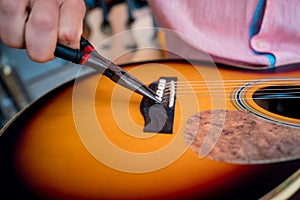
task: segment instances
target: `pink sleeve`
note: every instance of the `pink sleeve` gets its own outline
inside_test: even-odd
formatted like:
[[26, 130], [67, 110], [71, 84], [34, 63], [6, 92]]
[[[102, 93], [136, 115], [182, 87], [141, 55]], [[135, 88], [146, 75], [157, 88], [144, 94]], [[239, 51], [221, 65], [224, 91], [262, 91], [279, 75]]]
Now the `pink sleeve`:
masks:
[[259, 34], [258, 34], [252, 38], [251, 43], [252, 47], [256, 50], [262, 52], [271, 52], [276, 58], [276, 65], [280, 65], [287, 64], [300, 61], [300, 0], [281, 0], [279, 1], [267, 1], [266, 8], [263, 20]]
[[216, 58], [223, 58], [236, 61], [248, 63], [252, 65], [271, 65], [272, 63], [267, 54], [274, 57], [274, 65], [286, 64], [296, 62], [300, 62], [300, 27], [300, 13], [298, 8], [300, 8], [300, 1], [294, 0], [266, 1], [260, 31], [252, 37], [250, 31], [259, 3], [264, 2], [259, 0], [229, 0], [225, 1], [213, 0], [206, 1], [192, 0], [187, 1], [177, 0], [168, 1], [156, 0], [148, 0], [159, 26], [181, 33], [184, 37], [175, 34], [167, 38], [167, 42], [168, 50], [179, 52], [180, 55], [188, 59], [196, 59], [203, 51]]

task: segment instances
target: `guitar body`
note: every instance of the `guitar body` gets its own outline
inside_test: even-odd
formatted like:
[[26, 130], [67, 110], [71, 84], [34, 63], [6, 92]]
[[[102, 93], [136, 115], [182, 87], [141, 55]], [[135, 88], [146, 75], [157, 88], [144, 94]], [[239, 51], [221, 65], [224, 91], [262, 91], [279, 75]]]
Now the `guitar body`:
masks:
[[[221, 161], [208, 156], [201, 156], [187, 144], [185, 134], [187, 121], [193, 114], [214, 110], [221, 110], [247, 112], [240, 102], [252, 109], [251, 114], [268, 123], [277, 123], [281, 126], [286, 126], [296, 134], [300, 132], [298, 119], [293, 116], [285, 116], [269, 111], [252, 100], [245, 99], [237, 101], [231, 97], [243, 85], [264, 79], [258, 84], [251, 84], [251, 90], [246, 90], [242, 96], [253, 96], [255, 91], [269, 86], [266, 80], [293, 78], [292, 83], [279, 83], [276, 88], [289, 84], [299, 86], [300, 68], [269, 72], [253, 71], [214, 66], [201, 63], [192, 64], [185, 62], [162, 61], [131, 64], [123, 67], [148, 85], [163, 76], [170, 76], [187, 83], [201, 81], [205, 84], [199, 96], [192, 84], [186, 86], [191, 95], [180, 95], [179, 87], [175, 106], [173, 130], [171, 134], [144, 132], [144, 119], [140, 111], [141, 96], [133, 93], [117, 85], [106, 78], [96, 74], [90, 74], [75, 80], [60, 87], [39, 99], [19, 114], [2, 132], [0, 139], [0, 169], [1, 193], [6, 193], [12, 197], [27, 197], [41, 199], [155, 199], [224, 198], [257, 199], [269, 192], [300, 168], [300, 161], [298, 155], [263, 160], [256, 163], [255, 160], [236, 162], [229, 160]], [[214, 97], [215, 88], [209, 85], [210, 80], [220, 84], [218, 98]]]

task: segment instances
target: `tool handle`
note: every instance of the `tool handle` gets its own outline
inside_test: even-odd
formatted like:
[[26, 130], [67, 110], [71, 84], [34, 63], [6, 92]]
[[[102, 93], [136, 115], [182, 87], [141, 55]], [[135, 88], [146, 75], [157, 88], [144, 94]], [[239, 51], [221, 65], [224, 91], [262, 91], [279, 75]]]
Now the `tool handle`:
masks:
[[78, 49], [73, 49], [71, 48], [58, 43], [56, 46], [56, 48], [54, 54], [55, 56], [72, 62], [78, 64], [80, 64], [85, 56], [86, 53]]
[[85, 53], [89, 53], [95, 50], [95, 49], [91, 43], [82, 36], [81, 35], [80, 45], [80, 49], [84, 51]]

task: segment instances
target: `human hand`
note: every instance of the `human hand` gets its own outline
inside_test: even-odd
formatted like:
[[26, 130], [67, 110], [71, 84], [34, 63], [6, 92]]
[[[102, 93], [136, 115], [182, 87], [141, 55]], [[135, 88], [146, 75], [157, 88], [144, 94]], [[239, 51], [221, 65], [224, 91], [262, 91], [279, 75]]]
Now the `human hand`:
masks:
[[79, 48], [80, 37], [82, 33], [84, 16], [86, 11], [84, 0], [0, 0], [0, 40], [6, 45], [13, 48], [26, 48], [29, 56], [33, 60], [39, 62], [45, 62], [54, 58], [54, 53], [57, 41], [72, 48]]

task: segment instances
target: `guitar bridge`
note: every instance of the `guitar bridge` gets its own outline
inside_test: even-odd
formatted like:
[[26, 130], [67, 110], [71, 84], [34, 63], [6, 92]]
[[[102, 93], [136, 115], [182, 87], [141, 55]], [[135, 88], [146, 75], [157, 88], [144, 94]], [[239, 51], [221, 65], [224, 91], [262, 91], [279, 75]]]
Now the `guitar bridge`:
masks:
[[142, 99], [140, 107], [141, 114], [143, 115], [145, 123], [144, 128], [144, 132], [163, 133], [172, 134], [173, 130], [174, 113], [175, 109], [176, 99], [176, 87], [177, 77], [161, 77], [158, 81], [154, 82], [149, 85], [149, 88], [155, 91], [161, 103], [157, 103], [150, 99], [146, 97]]

